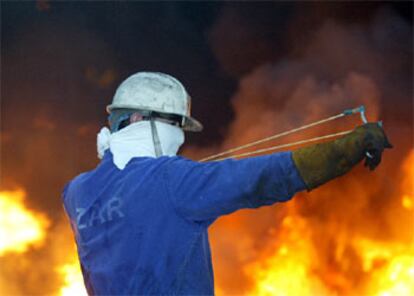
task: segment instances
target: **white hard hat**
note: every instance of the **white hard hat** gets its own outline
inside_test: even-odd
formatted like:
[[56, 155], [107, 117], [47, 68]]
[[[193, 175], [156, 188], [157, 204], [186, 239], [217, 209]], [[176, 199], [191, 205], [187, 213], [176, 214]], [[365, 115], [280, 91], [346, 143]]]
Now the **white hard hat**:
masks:
[[201, 131], [203, 127], [201, 123], [190, 116], [191, 106], [191, 99], [184, 87], [178, 80], [171, 76], [166, 74], [155, 72], [139, 72], [125, 79], [117, 89], [113, 99], [112, 104], [107, 106], [108, 113], [117, 109], [134, 109], [144, 111], [151, 111], [158, 113], [162, 116], [166, 116], [171, 115], [179, 118], [182, 129], [188, 131]]

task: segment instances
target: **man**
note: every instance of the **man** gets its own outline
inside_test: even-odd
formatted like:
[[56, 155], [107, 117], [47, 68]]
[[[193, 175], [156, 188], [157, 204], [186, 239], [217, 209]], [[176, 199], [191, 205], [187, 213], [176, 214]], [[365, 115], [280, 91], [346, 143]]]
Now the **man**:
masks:
[[[218, 217], [243, 208], [254, 208], [289, 200], [296, 192], [312, 189], [347, 172], [355, 165], [365, 158], [370, 169], [374, 169], [380, 162], [384, 148], [391, 148], [382, 129], [376, 124], [368, 124], [358, 127], [351, 133], [334, 141], [310, 146], [291, 152], [286, 152], [240, 160], [228, 160], [204, 163], [195, 162], [175, 155], [184, 141], [184, 131], [201, 131], [202, 125], [190, 115], [190, 98], [181, 83], [171, 76], [160, 73], [141, 72], [131, 76], [120, 85], [115, 94], [112, 104], [108, 106], [110, 130], [103, 128], [98, 136], [98, 152], [102, 162], [93, 170], [79, 175], [66, 186], [63, 195], [64, 206], [74, 231], [85, 284], [90, 295], [214, 295], [213, 273], [208, 238], [207, 229]], [[365, 157], [367, 151], [372, 157]]]

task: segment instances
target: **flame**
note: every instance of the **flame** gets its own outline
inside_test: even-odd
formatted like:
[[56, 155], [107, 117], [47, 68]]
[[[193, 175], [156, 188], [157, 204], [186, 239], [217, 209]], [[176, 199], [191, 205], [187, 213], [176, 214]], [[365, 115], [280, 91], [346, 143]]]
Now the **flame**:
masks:
[[[248, 294], [255, 295], [308, 296], [315, 295], [348, 295], [403, 296], [414, 295], [414, 235], [410, 238], [408, 244], [406, 239], [393, 238], [388, 240], [371, 238], [358, 234], [346, 229], [342, 230], [335, 225], [336, 235], [332, 239], [334, 243], [334, 255], [330, 262], [331, 266], [326, 267], [318, 260], [317, 253], [318, 243], [312, 239], [312, 228], [306, 217], [300, 215], [293, 210], [296, 202], [292, 201], [289, 205], [289, 210], [281, 225], [277, 234], [273, 240], [270, 253], [265, 253], [256, 261], [247, 265], [245, 269], [246, 275], [253, 280], [253, 285]], [[414, 202], [413, 182], [414, 176], [414, 150], [412, 150], [403, 165], [402, 170], [403, 176], [400, 187], [400, 193], [402, 204], [400, 211], [413, 210]], [[390, 211], [392, 221], [403, 221], [396, 212]], [[356, 276], [357, 280], [351, 279]], [[414, 223], [410, 226], [414, 228]]]
[[401, 295], [401, 296], [406, 295], [414, 295], [414, 255], [400, 255], [391, 260], [389, 264], [382, 270], [373, 276], [377, 285], [375, 294], [380, 296]]
[[63, 245], [63, 248], [59, 249], [57, 253], [57, 258], [63, 258], [64, 260], [59, 261], [55, 266], [55, 271], [60, 279], [60, 286], [56, 294], [62, 296], [68, 296], [77, 295], [82, 296], [87, 295], [86, 289], [84, 285], [83, 276], [81, 270], [75, 243], [73, 240], [73, 235], [66, 220], [65, 221], [61, 221], [60, 228], [56, 230], [61, 234], [59, 237], [61, 241], [57, 243], [57, 246]]
[[289, 215], [283, 219], [281, 231], [278, 238], [282, 243], [277, 246], [274, 254], [266, 258], [262, 261], [248, 266], [245, 271], [249, 275], [254, 277], [255, 286], [251, 292], [252, 295], [261, 295], [265, 296], [278, 295], [282, 296], [309, 295], [328, 295], [326, 289], [323, 285], [312, 273], [312, 259], [315, 251], [309, 241], [311, 232], [305, 220], [298, 215]]
[[71, 296], [75, 295], [80, 296], [88, 296], [85, 288], [81, 271], [80, 267], [78, 262], [74, 258], [73, 262], [65, 264], [58, 268], [58, 272], [63, 276], [64, 284], [60, 289], [59, 295], [64, 296]]
[[403, 170], [406, 176], [404, 180], [402, 185], [404, 193], [401, 199], [401, 203], [404, 208], [408, 210], [413, 210], [414, 208], [414, 181], [413, 183], [414, 177], [414, 148], [410, 153], [405, 162], [403, 166]]
[[401, 202], [402, 206], [408, 210], [412, 210], [414, 207], [414, 196], [411, 196], [407, 194], [402, 197], [402, 201]]
[[[283, 241], [275, 250], [273, 255], [247, 266], [246, 273], [253, 277], [255, 285], [249, 294], [266, 296], [275, 295], [288, 296], [305, 295], [339, 295], [332, 287], [332, 284], [342, 285], [343, 291], [349, 291], [353, 294], [364, 289], [363, 295], [392, 296], [405, 296], [414, 295], [414, 252], [414, 248], [403, 244], [383, 243], [362, 238], [355, 241], [355, 250], [359, 250], [359, 255], [362, 262], [363, 270], [366, 274], [368, 284], [365, 288], [353, 289], [342, 275], [329, 274], [319, 277], [315, 272], [315, 247], [310, 242], [309, 229], [306, 229], [306, 221], [298, 216], [287, 216], [284, 221], [279, 239]], [[286, 228], [286, 221], [294, 221]], [[284, 231], [289, 232], [286, 238]]]
[[40, 247], [43, 243], [46, 235], [46, 230], [51, 222], [43, 215], [30, 210], [26, 208], [23, 202], [25, 197], [25, 192], [22, 190], [17, 190], [15, 191], [0, 191], [0, 210], [1, 214], [0, 219], [0, 237], [8, 239], [0, 239], [0, 256], [8, 252], [23, 253], [27, 251], [30, 246]]
[[[22, 189], [14, 191], [0, 191], [0, 237], [5, 239], [0, 239], [0, 256], [6, 256], [11, 253], [15, 253], [22, 256], [24, 260], [25, 252], [32, 246], [38, 248], [43, 247], [47, 234], [47, 230], [50, 225], [50, 221], [45, 215], [29, 210], [24, 204], [25, 193]], [[61, 278], [62, 276], [63, 284], [57, 294], [62, 296], [83, 295], [87, 295], [79, 265], [74, 248], [68, 248], [74, 243], [65, 239], [63, 245], [59, 244], [59, 248], [63, 248], [73, 254], [71, 262], [62, 264], [58, 263], [56, 268]], [[7, 289], [6, 282], [0, 281], [0, 290]], [[70, 236], [65, 233], [65, 237], [71, 238]]]
[[[366, 254], [363, 258], [369, 258], [371, 262], [366, 265], [368, 271], [372, 271], [371, 276], [371, 280], [367, 290], [369, 294], [382, 296], [401, 295], [414, 295], [414, 223], [411, 223], [411, 229], [412, 233], [411, 242], [407, 244], [395, 243], [376, 244], [368, 243], [365, 247]], [[404, 178], [401, 185], [402, 191], [401, 205], [404, 209], [412, 211], [414, 204], [414, 150], [411, 150], [402, 168], [404, 174]], [[385, 262], [378, 268], [373, 268], [375, 262]], [[414, 222], [413, 217], [410, 222]]]
[[393, 295], [399, 296], [410, 295], [414, 295], [414, 266], [414, 247], [396, 243], [382, 243], [371, 241], [364, 239], [360, 239], [358, 248], [361, 252], [363, 263], [364, 271], [369, 274], [369, 283], [366, 289], [366, 295], [390, 296]]

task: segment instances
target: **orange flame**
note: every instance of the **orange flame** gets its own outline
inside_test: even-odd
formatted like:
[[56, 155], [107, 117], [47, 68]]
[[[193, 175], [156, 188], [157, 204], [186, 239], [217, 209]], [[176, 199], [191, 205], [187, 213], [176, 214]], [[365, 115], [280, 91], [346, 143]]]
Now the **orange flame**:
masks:
[[74, 295], [83, 296], [87, 296], [87, 293], [84, 284], [80, 267], [75, 257], [72, 263], [65, 264], [57, 269], [59, 273], [63, 276], [64, 281], [64, 285], [60, 289], [60, 296], [70, 296]]
[[[312, 230], [306, 218], [294, 213], [295, 201], [288, 205], [289, 214], [285, 217], [273, 242], [271, 253], [265, 254], [255, 262], [246, 265], [245, 272], [253, 281], [253, 286], [248, 294], [257, 295], [280, 295], [284, 296], [309, 295], [352, 295], [403, 296], [414, 295], [414, 215], [411, 220], [412, 239], [407, 243], [406, 238], [397, 238], [389, 240], [372, 239], [356, 234], [351, 231], [338, 232], [336, 238], [335, 261], [339, 266], [331, 268], [322, 268], [317, 256], [318, 245], [312, 239]], [[401, 208], [390, 212], [395, 220], [399, 221], [397, 211], [412, 211], [414, 196], [413, 188], [414, 172], [414, 150], [412, 150], [404, 163], [402, 170], [404, 177], [401, 182]], [[359, 274], [360, 279], [355, 281], [348, 279], [347, 270], [354, 270], [354, 275]], [[344, 250], [350, 249], [353, 255], [349, 257]]]
[[[12, 253], [23, 255], [30, 247], [43, 248], [47, 235], [47, 231], [50, 225], [50, 221], [45, 215], [28, 209], [24, 203], [25, 193], [22, 189], [14, 191], [0, 191], [0, 237], [5, 239], [0, 239], [0, 256], [6, 256]], [[56, 294], [62, 296], [83, 295], [87, 295], [86, 290], [84, 286], [81, 272], [74, 248], [68, 248], [70, 236], [65, 234], [65, 238], [63, 242], [63, 247], [73, 254], [71, 262], [62, 264], [55, 261], [57, 271], [62, 278], [63, 284]], [[6, 282], [1, 281], [0, 290], [4, 292], [8, 293]], [[74, 244], [71, 240], [69, 244]], [[55, 239], [60, 239], [56, 236]]]
[[[381, 250], [377, 253], [382, 260], [386, 260], [386, 264], [373, 272], [367, 294], [383, 296], [400, 295], [414, 295], [414, 214], [413, 210], [414, 194], [414, 151], [412, 149], [403, 166], [403, 170], [405, 177], [401, 185], [403, 193], [401, 200], [401, 204], [403, 208], [412, 212], [411, 226], [411, 240], [409, 244], [390, 243], [383, 246]], [[380, 248], [370, 245], [370, 253], [373, 253]]]
[[277, 246], [274, 254], [257, 263], [247, 266], [245, 270], [247, 274], [254, 277], [255, 282], [255, 286], [250, 293], [253, 295], [261, 295], [265, 296], [278, 295], [284, 296], [293, 295], [328, 295], [326, 289], [320, 280], [316, 276], [312, 274], [312, 262], [314, 255], [314, 250], [310, 243], [310, 238], [311, 232], [305, 220], [298, 215], [289, 215], [283, 220], [278, 239], [281, 243]]
[[361, 240], [359, 246], [364, 261], [363, 264], [365, 272], [369, 273], [369, 282], [366, 288], [366, 295], [372, 295], [386, 296], [395, 295], [414, 295], [414, 247], [395, 243], [383, 243], [373, 242], [365, 240]]
[[414, 154], [414, 150], [412, 150], [407, 158], [406, 162], [404, 163], [403, 170], [405, 174], [406, 177], [402, 185], [404, 192], [403, 197], [402, 195], [401, 203], [404, 208], [408, 210], [413, 210], [414, 208]]
[[27, 209], [23, 202], [26, 193], [22, 190], [18, 190], [16, 191], [0, 191], [0, 237], [5, 238], [5, 239], [0, 240], [0, 256], [8, 252], [23, 253], [27, 251], [30, 246], [40, 247], [43, 243], [46, 235], [46, 230], [50, 223], [46, 216]]

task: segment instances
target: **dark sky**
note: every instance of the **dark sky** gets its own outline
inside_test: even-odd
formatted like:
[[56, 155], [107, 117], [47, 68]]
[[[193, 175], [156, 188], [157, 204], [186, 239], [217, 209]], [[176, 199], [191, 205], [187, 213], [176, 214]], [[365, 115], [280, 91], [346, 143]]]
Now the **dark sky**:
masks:
[[[1, 187], [20, 185], [26, 188], [34, 201], [48, 200], [54, 210], [60, 206], [56, 196], [65, 182], [76, 174], [93, 166], [97, 161], [95, 153], [95, 134], [106, 121], [105, 106], [109, 104], [117, 85], [128, 76], [136, 72], [145, 70], [166, 72], [181, 80], [193, 98], [193, 115], [205, 124], [205, 133], [188, 135], [187, 140], [191, 145], [204, 146], [220, 143], [226, 134], [226, 129], [234, 117], [231, 102], [241, 79], [260, 65], [294, 57], [301, 54], [301, 44], [305, 43], [322, 23], [330, 19], [346, 24], [365, 25], [381, 10], [391, 11], [412, 26], [412, 3], [354, 2], [350, 3], [250, 2], [134, 2], [130, 1], [90, 2], [73, 1], [59, 2], [29, 2], [1, 1]], [[411, 91], [412, 72], [408, 70], [404, 86]], [[412, 40], [406, 40], [408, 47], [412, 50]], [[401, 117], [413, 116], [411, 112]]]

